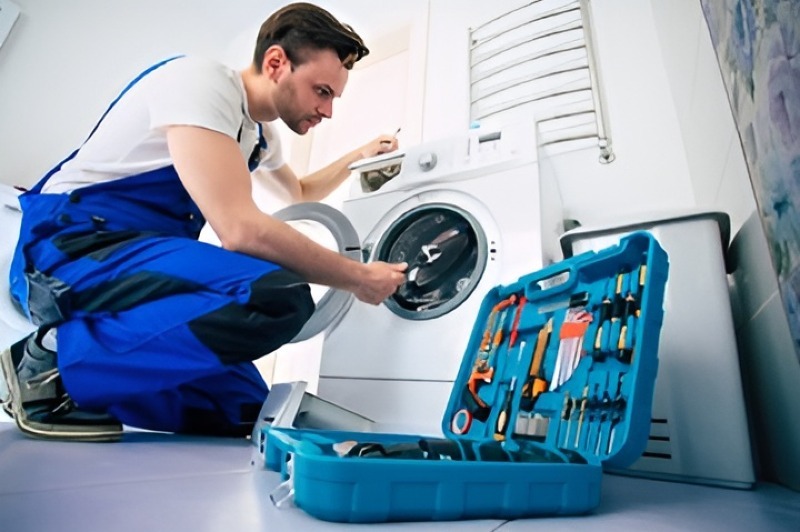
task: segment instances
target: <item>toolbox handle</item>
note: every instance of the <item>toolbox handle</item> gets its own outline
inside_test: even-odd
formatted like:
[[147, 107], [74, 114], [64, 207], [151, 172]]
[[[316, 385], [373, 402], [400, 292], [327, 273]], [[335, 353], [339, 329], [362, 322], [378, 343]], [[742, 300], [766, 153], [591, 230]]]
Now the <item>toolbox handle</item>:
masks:
[[308, 454], [324, 454], [320, 448], [320, 444], [327, 443], [328, 439], [321, 437], [317, 437], [312, 433], [305, 434], [302, 439], [296, 438], [280, 429], [274, 429], [269, 432], [268, 438], [271, 438], [274, 446], [287, 454], [291, 452], [302, 451]]
[[569, 292], [573, 290], [578, 281], [578, 276], [574, 264], [556, 263], [540, 271], [522, 278], [521, 281], [525, 287], [525, 296], [529, 302], [536, 302], [556, 295], [565, 292]]

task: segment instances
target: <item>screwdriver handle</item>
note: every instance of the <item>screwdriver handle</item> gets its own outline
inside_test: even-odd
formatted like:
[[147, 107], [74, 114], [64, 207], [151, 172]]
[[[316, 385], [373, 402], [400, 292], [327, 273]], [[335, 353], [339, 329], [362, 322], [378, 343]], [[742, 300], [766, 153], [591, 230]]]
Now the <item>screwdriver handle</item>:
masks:
[[498, 416], [495, 428], [494, 439], [497, 441], [501, 441], [505, 439], [505, 433], [508, 426], [509, 419], [511, 418], [511, 407], [516, 381], [516, 377], [512, 377], [505, 399], [503, 406]]

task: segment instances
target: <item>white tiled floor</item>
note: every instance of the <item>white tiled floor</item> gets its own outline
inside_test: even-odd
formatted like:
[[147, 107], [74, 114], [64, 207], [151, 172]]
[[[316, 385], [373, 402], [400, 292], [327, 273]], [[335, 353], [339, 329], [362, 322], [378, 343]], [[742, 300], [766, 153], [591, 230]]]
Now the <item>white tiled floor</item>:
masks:
[[[142, 432], [128, 432], [121, 443], [95, 444], [35, 441], [25, 438], [12, 423], [0, 422], [0, 529], [5, 532], [134, 531], [271, 531], [350, 530], [356, 526], [315, 521], [296, 508], [276, 509], [269, 500], [269, 493], [280, 481], [279, 474], [263, 470], [261, 463], [253, 463], [253, 447], [245, 440], [198, 438]], [[760, 485], [754, 491], [740, 491], [605, 475], [601, 503], [593, 515], [580, 517], [544, 518], [509, 522], [499, 520], [371, 525], [379, 529], [485, 531], [560, 530], [625, 531], [629, 530], [776, 531], [796, 531], [800, 525], [800, 494], [772, 485]]]

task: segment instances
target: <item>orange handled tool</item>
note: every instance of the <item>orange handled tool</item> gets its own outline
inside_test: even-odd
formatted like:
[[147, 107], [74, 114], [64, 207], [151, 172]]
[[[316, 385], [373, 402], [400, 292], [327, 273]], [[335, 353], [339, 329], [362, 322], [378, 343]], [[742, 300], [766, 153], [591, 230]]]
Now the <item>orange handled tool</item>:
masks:
[[517, 295], [513, 294], [510, 297], [497, 303], [492, 309], [490, 313], [486, 329], [485, 328], [480, 347], [480, 351], [488, 351], [494, 338], [494, 345], [499, 345], [498, 339], [498, 335], [502, 336], [502, 318], [501, 321], [500, 326], [494, 334], [493, 333], [495, 320], [498, 312], [503, 311], [516, 302]]
[[472, 396], [478, 406], [486, 409], [489, 406], [478, 396], [478, 389], [481, 384], [491, 382], [494, 374], [494, 368], [488, 366], [488, 364], [485, 360], [481, 360], [474, 368], [469, 378], [467, 386], [471, 396]]
[[551, 317], [539, 332], [530, 369], [528, 378], [522, 389], [522, 395], [526, 400], [526, 410], [532, 410], [534, 403], [541, 393], [546, 389], [548, 384], [542, 375], [541, 369], [543, 358], [553, 327], [553, 320]]

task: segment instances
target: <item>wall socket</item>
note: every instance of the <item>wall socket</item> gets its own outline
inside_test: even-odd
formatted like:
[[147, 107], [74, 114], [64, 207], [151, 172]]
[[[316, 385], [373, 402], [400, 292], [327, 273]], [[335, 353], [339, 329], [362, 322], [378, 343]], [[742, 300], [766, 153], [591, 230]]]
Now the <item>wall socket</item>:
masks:
[[9, 0], [0, 0], [0, 46], [2, 46], [9, 34], [20, 13], [19, 6]]

